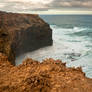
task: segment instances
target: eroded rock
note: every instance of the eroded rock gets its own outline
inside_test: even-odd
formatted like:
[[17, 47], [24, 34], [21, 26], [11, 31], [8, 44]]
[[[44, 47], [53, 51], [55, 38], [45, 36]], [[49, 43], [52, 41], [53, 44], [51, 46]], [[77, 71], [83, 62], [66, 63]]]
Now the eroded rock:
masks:
[[6, 28], [0, 28], [0, 52], [6, 54], [4, 55], [8, 56], [8, 60], [11, 61], [11, 64], [15, 65], [15, 55], [12, 48], [10, 40], [11, 40], [10, 37], [10, 36]]
[[[38, 15], [32, 14], [24, 14], [12, 13], [0, 12], [0, 31], [1, 29], [0, 34], [1, 35], [0, 38], [5, 43], [1, 44], [0, 45], [0, 52], [4, 52], [5, 54], [9, 56], [9, 59], [11, 62], [10, 55], [11, 57], [15, 56], [15, 57], [24, 53], [32, 51], [45, 46], [52, 45], [52, 31], [47, 23], [41, 19]], [[11, 54], [12, 50], [14, 53]], [[8, 51], [5, 50], [8, 49]], [[14, 61], [14, 60], [12, 61], [13, 63]], [[8, 39], [8, 43], [7, 41]], [[7, 44], [9, 45], [6, 45]], [[11, 56], [12, 55], [14, 56]]]
[[[21, 65], [17, 66], [13, 66], [9, 63], [7, 62], [3, 63], [0, 59], [0, 92], [92, 92], [92, 79], [86, 78], [81, 68], [76, 68], [78, 69], [72, 68], [66, 68], [65, 63], [62, 63], [60, 60], [48, 59], [45, 60], [41, 63], [37, 61], [30, 59], [26, 59]], [[1, 55], [0, 57], [1, 59]], [[7, 65], [8, 63], [8, 67]], [[1, 63], [2, 62], [2, 65]]]

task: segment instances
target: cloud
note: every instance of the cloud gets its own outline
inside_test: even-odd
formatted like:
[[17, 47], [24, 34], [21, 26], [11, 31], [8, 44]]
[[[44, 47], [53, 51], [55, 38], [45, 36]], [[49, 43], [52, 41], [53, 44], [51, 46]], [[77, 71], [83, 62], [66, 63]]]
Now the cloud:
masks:
[[8, 0], [8, 2], [12, 2], [17, 3], [15, 2], [19, 3], [17, 2], [21, 3], [25, 3], [36, 4], [40, 3], [43, 4], [48, 4], [52, 2], [54, 0]]
[[2, 8], [6, 6], [6, 4], [4, 3], [0, 3], [0, 8]]
[[77, 8], [81, 7], [82, 8], [92, 8], [92, 0], [54, 0], [52, 4], [52, 6], [57, 8], [66, 7], [70, 7], [71, 8], [72, 7]]
[[80, 10], [78, 9], [83, 10], [85, 10], [92, 11], [92, 0], [0, 0], [0, 10], [10, 11], [15, 12], [19, 12], [23, 11], [21, 12], [25, 11], [23, 12], [36, 11], [47, 11], [51, 9], [52, 11], [52, 9], [55, 10], [53, 9], [58, 10], [56, 9], [61, 10]]

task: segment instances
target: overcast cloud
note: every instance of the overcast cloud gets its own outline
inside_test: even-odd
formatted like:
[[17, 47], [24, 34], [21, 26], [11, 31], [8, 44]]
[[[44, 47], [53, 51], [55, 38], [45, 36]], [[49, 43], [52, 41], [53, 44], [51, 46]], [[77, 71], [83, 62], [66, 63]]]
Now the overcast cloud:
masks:
[[0, 0], [0, 10], [7, 11], [17, 12], [24, 11], [24, 12], [27, 11], [47, 11], [51, 9], [54, 10], [54, 9], [57, 10], [79, 10], [88, 11], [92, 11], [92, 0]]

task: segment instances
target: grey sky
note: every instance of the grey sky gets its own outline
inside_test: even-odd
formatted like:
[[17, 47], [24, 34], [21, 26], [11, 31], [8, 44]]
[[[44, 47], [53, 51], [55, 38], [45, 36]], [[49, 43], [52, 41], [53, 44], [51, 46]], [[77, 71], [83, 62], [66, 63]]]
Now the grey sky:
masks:
[[91, 12], [92, 14], [92, 0], [46, 0], [48, 1], [44, 0], [0, 0], [0, 10], [6, 11], [17, 12], [35, 12], [33, 13], [38, 12], [44, 13], [43, 12], [58, 11], [64, 11], [62, 12], [67, 11], [84, 11], [82, 12], [88, 11], [89, 13]]

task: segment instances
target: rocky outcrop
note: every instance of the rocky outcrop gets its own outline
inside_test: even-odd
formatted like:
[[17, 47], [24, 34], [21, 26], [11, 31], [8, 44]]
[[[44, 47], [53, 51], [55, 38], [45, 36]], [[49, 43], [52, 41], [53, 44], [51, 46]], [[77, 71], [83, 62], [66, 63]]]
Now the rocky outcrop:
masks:
[[[0, 47], [0, 52], [5, 52], [6, 56], [8, 52], [8, 56], [12, 55], [13, 62], [14, 60], [14, 55], [17, 56], [26, 52], [28, 52], [34, 50], [35, 50], [44, 46], [51, 45], [52, 45], [52, 31], [47, 23], [44, 22], [38, 15], [30, 14], [22, 14], [12, 13], [0, 12], [0, 27], [1, 33], [0, 33], [2, 36], [0, 38], [1, 40], [2, 38], [10, 40], [8, 42], [4, 42], [4, 39], [2, 43], [3, 43]], [[6, 51], [6, 49], [7, 47], [8, 48], [7, 50], [9, 51]], [[11, 61], [11, 58], [8, 59]], [[11, 55], [12, 50], [13, 52]], [[3, 50], [2, 48], [3, 45]], [[6, 45], [7, 44], [9, 45]], [[14, 53], [16, 54], [13, 54]]]
[[15, 64], [15, 55], [11, 46], [11, 41], [10, 36], [8, 32], [8, 30], [7, 32], [5, 28], [0, 28], [0, 52], [4, 53], [7, 57], [8, 55], [8, 61], [9, 59], [14, 66]]
[[45, 60], [41, 63], [37, 61], [30, 59], [26, 59], [21, 65], [17, 66], [12, 66], [8, 61], [7, 56], [0, 54], [0, 92], [92, 92], [92, 79], [90, 79], [86, 78], [84, 73], [82, 72], [81, 68], [76, 68], [78, 69], [72, 68], [66, 68], [65, 63], [63, 63], [59, 60], [47, 59]]

